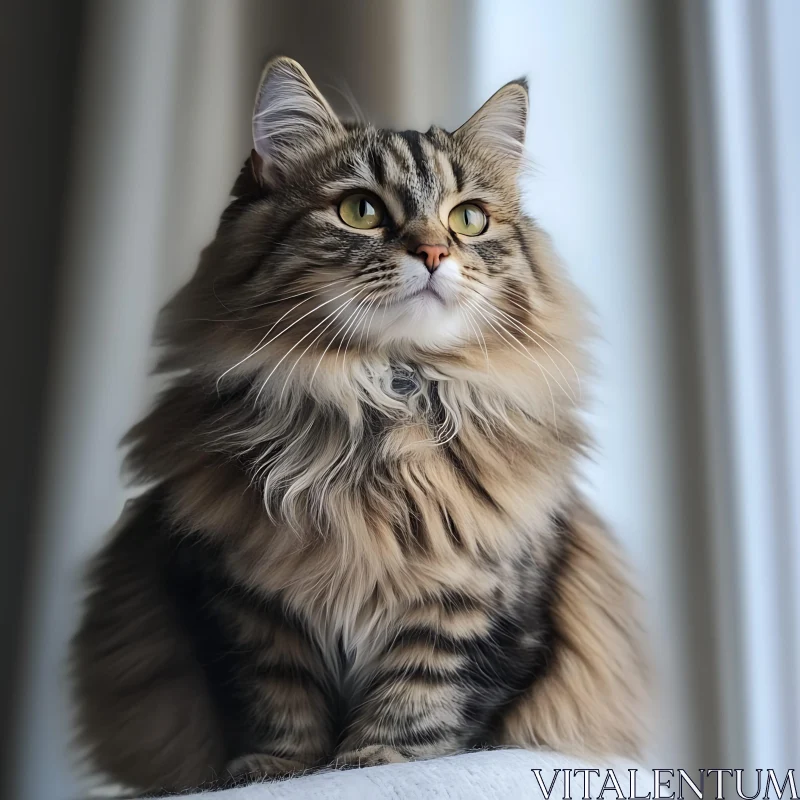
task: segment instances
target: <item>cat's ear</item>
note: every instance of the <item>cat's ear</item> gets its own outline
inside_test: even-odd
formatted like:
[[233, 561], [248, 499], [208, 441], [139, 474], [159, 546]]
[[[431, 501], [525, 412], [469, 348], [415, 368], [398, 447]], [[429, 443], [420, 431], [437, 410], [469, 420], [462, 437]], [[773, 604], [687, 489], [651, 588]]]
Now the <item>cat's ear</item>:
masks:
[[528, 112], [528, 93], [527, 82], [524, 78], [506, 84], [487, 100], [481, 108], [463, 125], [454, 133], [454, 137], [489, 154], [513, 159], [518, 163], [523, 155]]
[[278, 57], [269, 62], [263, 72], [254, 107], [252, 124], [254, 151], [258, 158], [253, 160], [254, 173], [267, 183], [274, 183], [289, 172], [296, 162], [326, 143], [335, 141], [344, 131], [340, 121], [300, 64], [286, 57]]

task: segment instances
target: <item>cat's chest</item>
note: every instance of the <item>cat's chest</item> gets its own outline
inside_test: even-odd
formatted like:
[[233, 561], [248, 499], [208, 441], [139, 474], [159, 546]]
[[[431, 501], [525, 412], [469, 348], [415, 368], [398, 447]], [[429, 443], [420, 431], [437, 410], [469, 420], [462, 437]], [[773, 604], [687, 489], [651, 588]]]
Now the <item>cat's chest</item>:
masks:
[[354, 462], [346, 473], [318, 476], [318, 485], [309, 487], [302, 527], [279, 519], [268, 526], [259, 525], [229, 552], [230, 565], [237, 577], [258, 591], [279, 595], [288, 606], [319, 621], [334, 638], [340, 635], [355, 640], [379, 619], [417, 598], [491, 583], [515, 562], [521, 549], [534, 547], [539, 532], [548, 529], [547, 498], [539, 496], [524, 463], [511, 472], [507, 461], [489, 446], [482, 453], [458, 436], [444, 443], [431, 440], [431, 426], [424, 420], [385, 428], [373, 448], [353, 456]]

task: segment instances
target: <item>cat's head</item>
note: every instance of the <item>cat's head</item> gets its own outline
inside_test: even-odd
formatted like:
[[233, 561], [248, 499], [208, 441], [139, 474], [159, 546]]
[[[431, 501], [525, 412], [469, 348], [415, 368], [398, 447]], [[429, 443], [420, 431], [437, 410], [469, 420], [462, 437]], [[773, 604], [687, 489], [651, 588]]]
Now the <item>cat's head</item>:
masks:
[[280, 57], [267, 65], [258, 91], [252, 121], [254, 149], [239, 178], [215, 240], [204, 255], [198, 273], [177, 299], [189, 317], [206, 325], [194, 338], [206, 345], [204, 358], [222, 357], [234, 372], [268, 370], [335, 368], [339, 354], [379, 354], [410, 362], [469, 353], [489, 357], [492, 351], [542, 349], [535, 337], [547, 337], [546, 306], [558, 295], [540, 233], [521, 210], [519, 184], [528, 106], [526, 82], [508, 82], [454, 133], [433, 126], [426, 132], [396, 132], [340, 120], [299, 63]]

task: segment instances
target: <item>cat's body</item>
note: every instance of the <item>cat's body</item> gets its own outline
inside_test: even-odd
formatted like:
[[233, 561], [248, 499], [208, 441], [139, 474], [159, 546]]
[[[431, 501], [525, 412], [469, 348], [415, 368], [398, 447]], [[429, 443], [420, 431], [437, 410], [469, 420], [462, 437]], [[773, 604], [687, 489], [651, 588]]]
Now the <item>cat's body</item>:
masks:
[[[571, 750], [631, 754], [640, 746], [643, 667], [625, 579], [609, 538], [574, 488], [576, 462], [586, 447], [578, 411], [583, 309], [562, 275], [545, 236], [520, 210], [517, 174], [526, 95], [520, 83], [507, 86], [458, 132], [394, 133], [340, 124], [299, 67], [280, 59], [266, 73], [255, 115], [256, 150], [240, 176], [233, 200], [193, 279], [163, 311], [164, 369], [181, 371], [151, 413], [130, 434], [128, 464], [137, 479], [157, 485], [130, 506], [91, 572], [92, 591], [74, 649], [80, 727], [96, 767], [139, 788], [181, 789], [233, 775], [277, 775], [331, 763], [367, 763], [451, 753], [481, 744], [547, 745]], [[447, 233], [447, 215], [478, 200]]]

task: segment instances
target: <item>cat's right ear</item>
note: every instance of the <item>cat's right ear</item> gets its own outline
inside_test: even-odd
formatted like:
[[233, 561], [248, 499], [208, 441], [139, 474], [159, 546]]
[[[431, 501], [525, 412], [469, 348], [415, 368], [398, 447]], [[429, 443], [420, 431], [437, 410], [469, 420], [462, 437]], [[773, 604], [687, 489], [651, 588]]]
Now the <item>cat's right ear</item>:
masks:
[[334, 143], [344, 132], [342, 124], [300, 64], [290, 58], [278, 57], [268, 63], [262, 75], [253, 113], [252, 125], [254, 146], [253, 169], [255, 176], [266, 185], [274, 185], [291, 172], [293, 165], [326, 144]]

